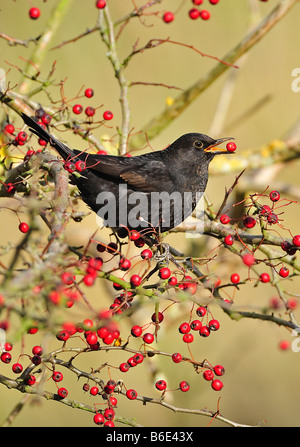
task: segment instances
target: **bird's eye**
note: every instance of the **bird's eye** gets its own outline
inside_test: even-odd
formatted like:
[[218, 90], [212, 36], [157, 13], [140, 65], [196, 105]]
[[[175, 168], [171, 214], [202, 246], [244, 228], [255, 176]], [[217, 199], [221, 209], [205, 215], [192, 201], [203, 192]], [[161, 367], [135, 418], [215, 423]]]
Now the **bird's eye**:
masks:
[[194, 142], [194, 146], [197, 148], [202, 148], [203, 147], [203, 143], [201, 141], [197, 140], [195, 141]]

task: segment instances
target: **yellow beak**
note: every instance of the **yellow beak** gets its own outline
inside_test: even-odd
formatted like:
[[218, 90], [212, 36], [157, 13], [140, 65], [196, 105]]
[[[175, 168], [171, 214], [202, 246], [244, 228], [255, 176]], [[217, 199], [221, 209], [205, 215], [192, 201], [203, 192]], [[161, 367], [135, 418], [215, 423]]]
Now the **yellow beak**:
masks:
[[211, 145], [203, 150], [205, 151], [203, 152], [207, 152], [215, 154], [229, 153], [226, 148], [221, 148], [216, 146], [226, 141], [232, 140], [235, 138], [229, 137], [225, 137], [227, 138], [222, 138], [215, 140], [215, 142]]

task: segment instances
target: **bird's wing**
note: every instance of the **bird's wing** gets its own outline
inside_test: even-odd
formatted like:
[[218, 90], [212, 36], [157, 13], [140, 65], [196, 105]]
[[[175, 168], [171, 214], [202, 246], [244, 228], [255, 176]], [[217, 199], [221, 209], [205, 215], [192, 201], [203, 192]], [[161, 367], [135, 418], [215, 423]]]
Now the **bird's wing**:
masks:
[[127, 183], [134, 189], [145, 192], [164, 191], [171, 191], [173, 183], [169, 169], [169, 166], [165, 164], [162, 160], [153, 159], [153, 157], [138, 156], [136, 157], [122, 157], [106, 155], [102, 155], [84, 154], [86, 158], [86, 162], [87, 168], [95, 173], [102, 174], [116, 178]]

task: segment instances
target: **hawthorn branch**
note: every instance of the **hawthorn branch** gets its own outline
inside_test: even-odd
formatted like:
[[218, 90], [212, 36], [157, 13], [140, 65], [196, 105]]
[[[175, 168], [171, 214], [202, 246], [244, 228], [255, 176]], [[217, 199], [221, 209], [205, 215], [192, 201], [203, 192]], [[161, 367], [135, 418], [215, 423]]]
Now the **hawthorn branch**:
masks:
[[33, 43], [37, 44], [41, 36], [35, 37], [37, 38], [32, 38], [24, 40], [19, 39], [9, 36], [8, 35], [4, 33], [0, 33], [0, 38], [1, 38], [7, 41], [9, 45], [14, 46], [20, 45], [23, 46], [28, 47], [29, 43], [33, 42]]

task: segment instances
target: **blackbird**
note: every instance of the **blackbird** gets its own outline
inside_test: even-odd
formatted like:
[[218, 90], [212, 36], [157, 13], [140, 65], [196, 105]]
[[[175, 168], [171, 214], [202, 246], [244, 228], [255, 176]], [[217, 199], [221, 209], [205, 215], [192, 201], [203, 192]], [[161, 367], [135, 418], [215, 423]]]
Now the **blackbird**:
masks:
[[190, 133], [183, 135], [165, 149], [133, 157], [92, 154], [70, 148], [57, 139], [41, 126], [32, 118], [23, 113], [22, 118], [33, 133], [50, 144], [64, 160], [65, 166], [69, 168], [78, 166], [80, 173], [76, 170], [71, 175], [71, 180], [79, 189], [82, 199], [103, 221], [104, 225], [118, 231], [120, 236], [124, 230], [123, 236], [133, 229], [138, 231], [147, 240], [157, 240], [159, 233], [167, 231], [178, 225], [191, 215], [206, 188], [208, 177], [208, 167], [215, 155], [228, 153], [226, 149], [218, 148], [217, 145], [231, 139], [227, 138], [214, 139], [206, 135], [198, 133]]

